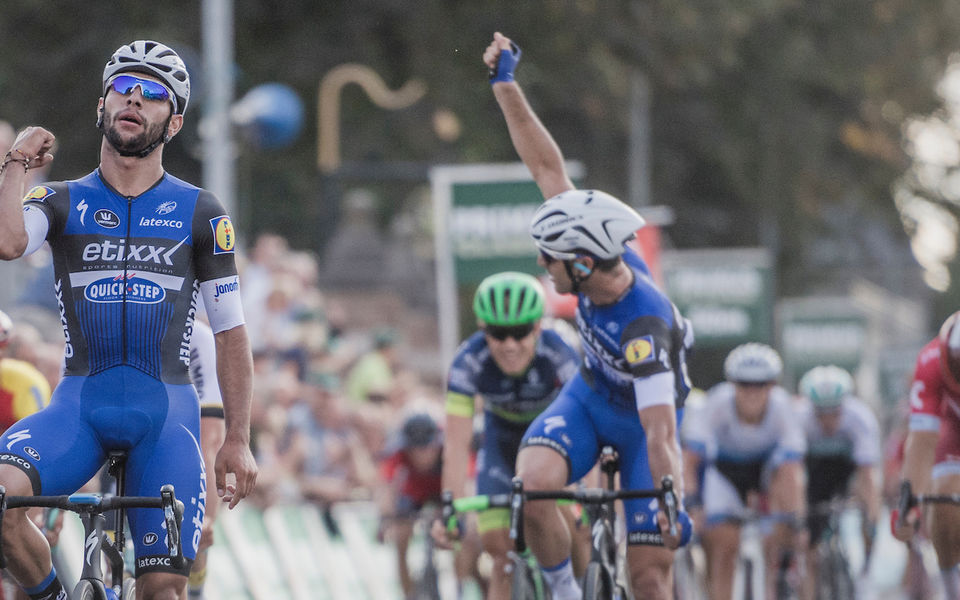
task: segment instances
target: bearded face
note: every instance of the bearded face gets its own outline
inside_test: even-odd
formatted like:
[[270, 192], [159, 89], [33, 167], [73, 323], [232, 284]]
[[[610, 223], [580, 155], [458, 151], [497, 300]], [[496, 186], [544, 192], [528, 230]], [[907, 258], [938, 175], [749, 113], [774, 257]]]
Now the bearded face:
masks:
[[135, 154], [145, 149], [163, 136], [167, 128], [172, 115], [163, 122], [144, 122], [139, 134], [121, 133], [118, 128], [118, 123], [122, 120], [127, 120], [131, 118], [125, 114], [129, 111], [122, 111], [118, 113], [104, 112], [103, 132], [112, 146], [124, 154]]

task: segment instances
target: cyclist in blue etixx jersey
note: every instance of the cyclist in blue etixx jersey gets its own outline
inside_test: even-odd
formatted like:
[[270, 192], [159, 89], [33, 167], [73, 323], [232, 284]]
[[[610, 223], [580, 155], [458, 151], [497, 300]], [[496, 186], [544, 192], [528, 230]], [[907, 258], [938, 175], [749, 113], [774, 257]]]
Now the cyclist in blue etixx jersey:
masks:
[[[580, 372], [567, 382], [557, 399], [529, 426], [516, 467], [526, 490], [556, 489], [582, 477], [596, 462], [601, 446], [611, 444], [620, 455], [622, 488], [647, 489], [658, 487], [663, 476], [672, 475], [682, 494], [681, 463], [677, 427], [689, 387], [684, 358], [693, 341], [692, 328], [661, 290], [656, 287], [643, 260], [624, 245], [645, 222], [635, 211], [605, 192], [576, 190], [567, 174], [560, 149], [527, 102], [512, 73], [521, 52], [509, 39], [496, 32], [482, 59], [490, 70], [493, 92], [505, 118], [514, 146], [547, 200], [535, 213], [530, 231], [540, 252], [538, 263], [548, 272], [558, 292], [578, 294], [576, 325], [586, 354]], [[690, 537], [690, 520], [681, 505], [677, 535], [668, 534], [666, 515], [655, 500], [625, 501], [628, 542], [627, 558], [634, 595], [645, 598], [669, 598], [673, 550]], [[581, 594], [570, 565], [570, 538], [555, 504], [533, 501], [525, 504], [525, 531], [557, 600], [578, 599]]]
[[[777, 384], [784, 368], [779, 354], [767, 344], [748, 343], [735, 347], [723, 362], [726, 381], [711, 388], [702, 407], [691, 414], [685, 432], [685, 445], [689, 450], [684, 467], [687, 473], [686, 484], [691, 506], [702, 504], [705, 525], [702, 540], [706, 554], [711, 599], [727, 600], [731, 598], [739, 553], [741, 528], [750, 515], [749, 507], [757, 508], [760, 495], [765, 493], [775, 526], [766, 540], [767, 584], [771, 592], [782, 557], [796, 550], [805, 512], [803, 460], [806, 446], [803, 428], [796, 415], [790, 395]], [[699, 472], [704, 464], [701, 487]]]
[[[563, 384], [576, 373], [580, 358], [554, 330], [540, 328], [545, 305], [545, 294], [539, 281], [531, 275], [517, 272], [503, 272], [485, 278], [475, 291], [473, 307], [480, 329], [460, 346], [449, 370], [446, 409], [446, 436], [444, 447], [443, 487], [459, 498], [467, 494], [467, 478], [475, 400], [481, 398], [484, 412], [483, 442], [477, 457], [476, 494], [509, 493], [521, 440], [530, 423], [554, 400]], [[487, 599], [508, 600], [511, 592], [511, 564], [507, 553], [513, 547], [508, 535], [509, 509], [490, 509], [479, 514], [477, 526], [483, 548], [494, 560]]]
[[[182, 535], [185, 565], [175, 569], [166, 553], [163, 515], [157, 510], [132, 510], [128, 514], [136, 552], [137, 598], [173, 600], [180, 596], [199, 545], [207, 495], [200, 441], [200, 412], [196, 391], [188, 376], [191, 331], [201, 295], [217, 342], [216, 365], [223, 395], [226, 435], [215, 464], [217, 495], [232, 508], [254, 487], [257, 469], [249, 447], [252, 360], [240, 302], [234, 254], [235, 232], [228, 216], [214, 195], [166, 174], [162, 165], [163, 146], [181, 129], [189, 95], [189, 76], [180, 57], [164, 44], [141, 40], [118, 48], [104, 68], [97, 124], [103, 135], [99, 168], [81, 179], [51, 183], [30, 189], [21, 207], [27, 170], [49, 164], [54, 135], [39, 126], [23, 130], [2, 162], [0, 178], [0, 258], [8, 260], [32, 253], [48, 240], [53, 251], [56, 293], [66, 340], [64, 376], [47, 408], [18, 422], [0, 438], [0, 482], [11, 495], [55, 495], [75, 492], [96, 473], [110, 450], [127, 449], [127, 495], [157, 496], [162, 485], [171, 483], [185, 506]], [[10, 570], [32, 598], [67, 598], [52, 568], [48, 545], [19, 509], [5, 513], [2, 544]]]

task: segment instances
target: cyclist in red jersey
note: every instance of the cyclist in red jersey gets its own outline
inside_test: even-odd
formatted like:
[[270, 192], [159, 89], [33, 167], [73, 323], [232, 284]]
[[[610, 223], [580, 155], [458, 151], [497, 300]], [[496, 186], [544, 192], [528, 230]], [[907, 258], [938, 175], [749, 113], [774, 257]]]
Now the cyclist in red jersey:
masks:
[[442, 434], [437, 423], [431, 415], [421, 412], [414, 412], [405, 419], [399, 431], [398, 448], [381, 463], [380, 471], [383, 479], [387, 484], [380, 499], [382, 521], [386, 536], [392, 540], [396, 549], [397, 569], [404, 595], [409, 598], [413, 594], [414, 584], [407, 561], [407, 551], [420, 510], [428, 503], [439, 503], [441, 491], [442, 451]]
[[[938, 335], [921, 350], [917, 359], [914, 377], [910, 392], [910, 414], [909, 429], [905, 443], [901, 479], [910, 482], [915, 493], [960, 494], [960, 327], [957, 326], [960, 312], [956, 312], [945, 321]], [[960, 507], [949, 505], [933, 505], [926, 508], [923, 523], [936, 551], [947, 598], [960, 598]], [[896, 510], [892, 516], [893, 534], [905, 543], [911, 540], [921, 525], [919, 510], [914, 510], [901, 526]]]

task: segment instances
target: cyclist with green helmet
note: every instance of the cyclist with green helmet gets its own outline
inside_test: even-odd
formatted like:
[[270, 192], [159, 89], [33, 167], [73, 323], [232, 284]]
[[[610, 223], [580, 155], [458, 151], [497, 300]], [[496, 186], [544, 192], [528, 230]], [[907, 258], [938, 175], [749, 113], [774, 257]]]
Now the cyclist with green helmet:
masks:
[[[806, 467], [808, 480], [807, 499], [811, 511], [807, 522], [813, 551], [829, 521], [829, 515], [816, 509], [835, 498], [852, 496], [863, 511], [863, 532], [866, 556], [869, 560], [880, 509], [880, 472], [881, 456], [879, 426], [877, 418], [872, 409], [854, 394], [855, 384], [849, 372], [835, 364], [814, 367], [799, 380], [799, 393], [806, 400], [801, 410], [807, 442]], [[808, 579], [814, 581], [816, 561], [808, 560]], [[864, 568], [869, 565], [865, 559]]]
[[[565, 382], [576, 373], [580, 360], [576, 352], [552, 329], [541, 328], [546, 296], [539, 281], [531, 275], [517, 272], [502, 272], [488, 277], [481, 282], [475, 294], [473, 306], [479, 329], [460, 346], [449, 370], [447, 389], [443, 474], [443, 489], [452, 491], [455, 498], [467, 495], [474, 411], [478, 400], [482, 403], [484, 415], [483, 441], [477, 457], [476, 494], [509, 493], [521, 439], [530, 422], [552, 402]], [[479, 514], [478, 527], [483, 547], [494, 559], [488, 599], [507, 599], [510, 595], [507, 551], [513, 546], [508, 537], [509, 516], [507, 509], [492, 509]]]

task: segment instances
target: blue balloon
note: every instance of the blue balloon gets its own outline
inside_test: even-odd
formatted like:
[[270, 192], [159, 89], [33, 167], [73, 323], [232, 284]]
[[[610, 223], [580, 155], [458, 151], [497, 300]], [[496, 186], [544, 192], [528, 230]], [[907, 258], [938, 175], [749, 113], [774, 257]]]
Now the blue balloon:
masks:
[[275, 149], [287, 146], [295, 141], [303, 124], [304, 116], [303, 104], [296, 92], [287, 85], [279, 83], [268, 83], [253, 87], [231, 110], [232, 120], [259, 149]]

